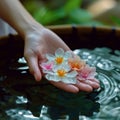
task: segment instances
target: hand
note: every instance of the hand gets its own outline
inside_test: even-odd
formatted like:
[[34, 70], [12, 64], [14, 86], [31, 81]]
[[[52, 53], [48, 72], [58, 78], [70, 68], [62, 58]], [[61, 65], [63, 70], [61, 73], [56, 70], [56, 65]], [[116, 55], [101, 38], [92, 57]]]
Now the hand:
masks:
[[[47, 29], [43, 27], [43, 28], [35, 30], [31, 32], [27, 33], [27, 35], [25, 37], [25, 41], [24, 56], [28, 64], [30, 71], [34, 76], [37, 81], [41, 80], [42, 76], [41, 71], [39, 65], [42, 61], [45, 61], [45, 55], [46, 53], [50, 53], [54, 54], [57, 48], [62, 48], [66, 51], [70, 50], [70, 48], [54, 33], [48, 29]], [[80, 90], [81, 91], [91, 92], [94, 88], [98, 88], [99, 86], [99, 82], [96, 80], [93, 80], [89, 81], [77, 81], [77, 83], [76, 85], [61, 83], [63, 82], [56, 82], [50, 81], [53, 85], [68, 92], [71, 92], [76, 93]]]

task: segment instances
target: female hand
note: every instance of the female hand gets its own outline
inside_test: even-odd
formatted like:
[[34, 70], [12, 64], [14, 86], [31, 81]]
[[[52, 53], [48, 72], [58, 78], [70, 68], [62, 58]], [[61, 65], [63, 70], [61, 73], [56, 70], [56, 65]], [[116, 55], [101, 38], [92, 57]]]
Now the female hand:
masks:
[[[39, 65], [41, 62], [45, 61], [45, 54], [48, 53], [55, 53], [56, 49], [61, 48], [67, 51], [71, 49], [54, 33], [50, 30], [46, 28], [42, 27], [40, 30], [38, 29], [28, 33], [25, 38], [25, 42], [24, 55], [29, 67], [30, 71], [34, 76], [37, 81], [40, 81], [42, 77], [42, 74]], [[99, 86], [99, 82], [97, 80], [93, 80], [93, 81], [86, 82], [82, 81], [77, 81], [77, 84], [75, 85], [70, 84], [66, 84], [62, 82], [56, 82], [50, 81], [53, 85], [68, 92], [71, 92], [76, 93], [80, 90], [81, 91], [91, 92], [94, 88], [98, 88]]]

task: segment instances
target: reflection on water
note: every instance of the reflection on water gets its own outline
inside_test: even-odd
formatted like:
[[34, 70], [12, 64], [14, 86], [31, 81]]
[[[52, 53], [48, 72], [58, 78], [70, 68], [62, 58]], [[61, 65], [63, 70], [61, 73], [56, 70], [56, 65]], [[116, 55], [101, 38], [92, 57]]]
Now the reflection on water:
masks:
[[101, 88], [92, 92], [93, 93], [87, 93], [81, 92], [77, 94], [68, 93], [63, 91], [56, 88], [50, 84], [45, 80], [38, 84], [39, 83], [34, 82], [33, 78], [28, 72], [28, 68], [25, 63], [25, 61], [22, 62], [22, 59], [19, 59], [19, 65], [15, 68], [15, 63], [11, 64], [8, 71], [3, 75], [0, 78], [0, 119], [3, 120], [120, 120], [120, 51], [118, 50], [113, 51], [108, 48], [97, 48], [93, 50], [83, 49], [73, 51], [77, 54], [89, 64], [92, 66], [96, 66], [98, 74], [97, 77], [100, 80]]

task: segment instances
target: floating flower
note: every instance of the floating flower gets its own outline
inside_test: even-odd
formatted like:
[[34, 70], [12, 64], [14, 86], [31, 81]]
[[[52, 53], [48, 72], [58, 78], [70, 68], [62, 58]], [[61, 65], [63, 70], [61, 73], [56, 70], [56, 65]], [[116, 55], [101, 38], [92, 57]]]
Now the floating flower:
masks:
[[48, 61], [52, 61], [56, 63], [54, 64], [60, 65], [66, 61], [68, 60], [68, 57], [69, 59], [72, 55], [70, 51], [68, 51], [64, 52], [64, 50], [60, 48], [56, 50], [55, 55], [55, 56], [51, 54], [47, 54], [46, 57], [48, 60]]
[[86, 64], [85, 61], [81, 60], [79, 56], [74, 56], [73, 58], [69, 58], [68, 62], [73, 70], [77, 70], [78, 71], [82, 69], [85, 65]]
[[65, 83], [69, 83], [74, 84], [76, 83], [76, 77], [78, 73], [75, 71], [70, 71], [71, 69], [69, 65], [64, 65], [64, 64], [60, 66], [56, 66], [52, 69], [54, 70], [50, 72], [47, 72], [46, 76], [45, 74], [46, 79], [58, 82], [61, 81]]
[[95, 75], [98, 74], [96, 72], [96, 68], [95, 67], [91, 67], [88, 65], [86, 65], [82, 70], [78, 72], [78, 79], [81, 80], [90, 80], [95, 79]]

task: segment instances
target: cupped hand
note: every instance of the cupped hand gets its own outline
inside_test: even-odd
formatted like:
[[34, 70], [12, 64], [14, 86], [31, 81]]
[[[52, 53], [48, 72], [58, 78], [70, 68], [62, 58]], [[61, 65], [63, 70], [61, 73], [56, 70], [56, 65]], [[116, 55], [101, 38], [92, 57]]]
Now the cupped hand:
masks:
[[[61, 48], [65, 50], [66, 51], [70, 50], [70, 49], [55, 33], [48, 29], [43, 27], [42, 29], [35, 30], [31, 32], [27, 33], [27, 35], [25, 37], [25, 43], [24, 52], [24, 56], [28, 64], [30, 72], [32, 73], [37, 81], [40, 81], [42, 77], [42, 74], [40, 68], [40, 63], [41, 63], [46, 60], [45, 57], [46, 53], [55, 53], [56, 49]], [[92, 80], [90, 81], [77, 81], [77, 83], [75, 85], [71, 84], [66, 84], [62, 82], [58, 82], [50, 81], [51, 83], [52, 84], [57, 87], [68, 92], [76, 93], [80, 91], [83, 91], [90, 92], [94, 89], [99, 88], [99, 82], [96, 80]]]

